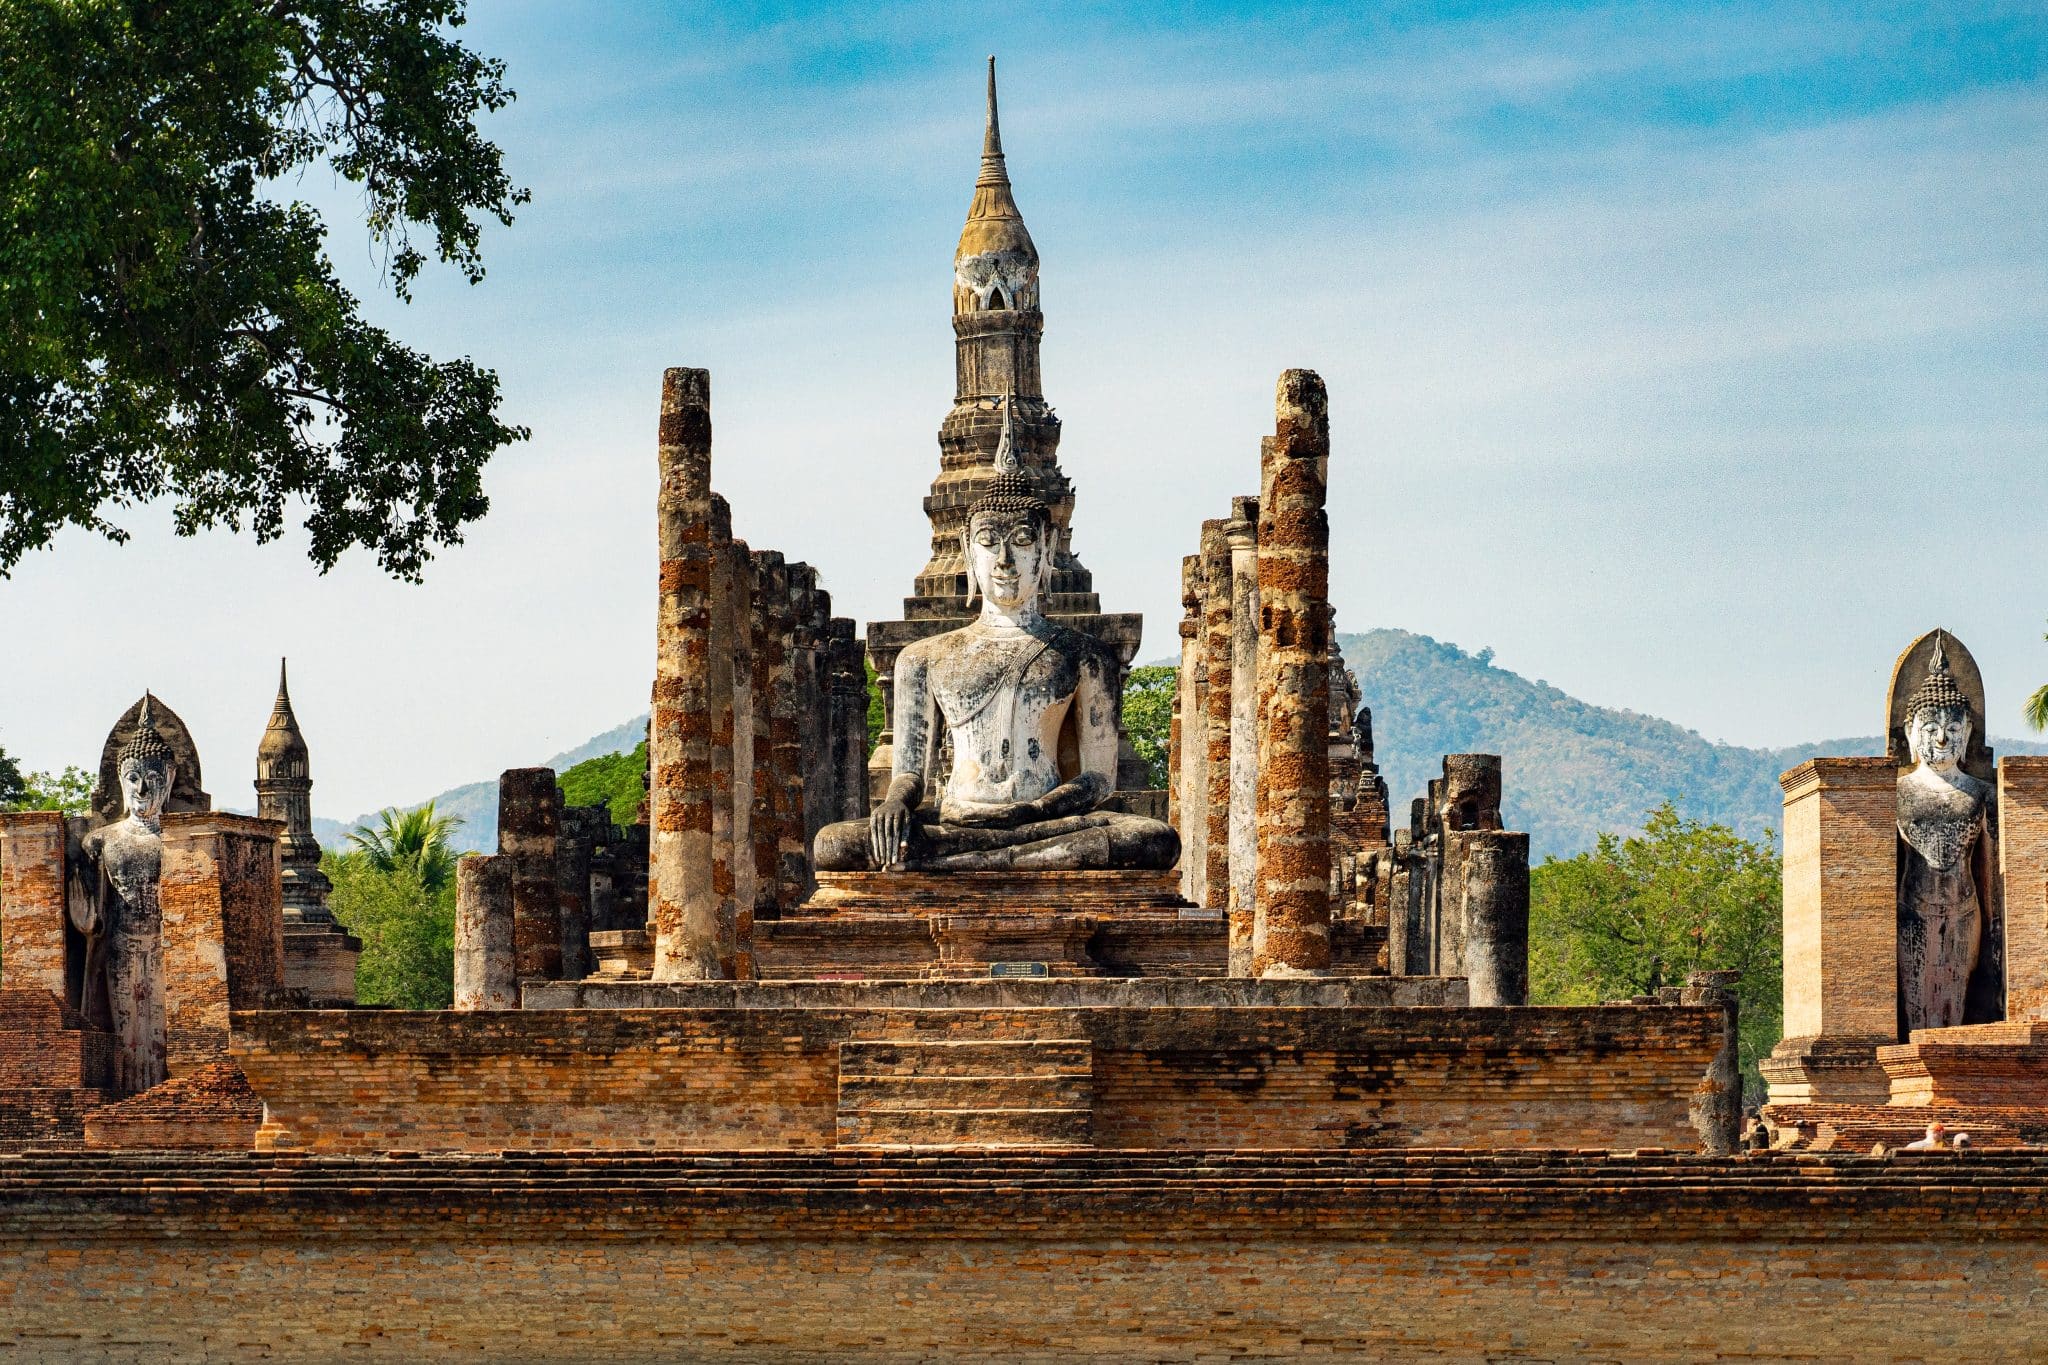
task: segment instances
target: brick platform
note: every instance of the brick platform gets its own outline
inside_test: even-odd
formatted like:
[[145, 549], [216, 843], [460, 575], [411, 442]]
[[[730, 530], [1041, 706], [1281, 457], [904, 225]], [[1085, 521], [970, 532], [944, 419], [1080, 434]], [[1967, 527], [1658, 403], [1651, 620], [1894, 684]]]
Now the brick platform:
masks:
[[0, 1343], [14, 1359], [537, 1360], [790, 1360], [1367, 1358], [1689, 1360], [1715, 1357], [2009, 1359], [2029, 1353], [2048, 1305], [2048, 1160], [2039, 1154], [1842, 1159], [1582, 1155], [1568, 1152], [891, 1154], [839, 1153], [353, 1159], [106, 1155], [0, 1158]]
[[[549, 987], [546, 995], [603, 994], [606, 1008], [427, 1014], [364, 1011], [239, 1013], [235, 1019], [235, 1053], [269, 1114], [260, 1145], [361, 1153], [395, 1147], [489, 1152], [503, 1147], [622, 1150], [829, 1148], [839, 1140], [842, 1044], [855, 1043], [1035, 1042], [1085, 1039], [1092, 1048], [1091, 1140], [1104, 1147], [1269, 1148], [1458, 1145], [1493, 1148], [1551, 1145], [1695, 1148], [1687, 1104], [1721, 1042], [1719, 1009], [1677, 1006], [1517, 1009], [1380, 1008], [1350, 1003], [1271, 1003], [1354, 998], [1402, 987], [1385, 979], [1294, 981], [1074, 980], [923, 983], [678, 983]], [[701, 1002], [689, 1008], [641, 1008], [642, 999]], [[949, 1141], [1007, 1141], [962, 1128]], [[1120, 987], [1130, 1003], [1107, 1003]]]

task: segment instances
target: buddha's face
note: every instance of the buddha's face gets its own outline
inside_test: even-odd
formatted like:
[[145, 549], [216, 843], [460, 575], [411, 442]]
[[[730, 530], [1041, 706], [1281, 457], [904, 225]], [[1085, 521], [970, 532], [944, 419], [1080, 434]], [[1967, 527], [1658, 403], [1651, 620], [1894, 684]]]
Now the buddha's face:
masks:
[[971, 584], [993, 605], [1005, 611], [1017, 611], [1039, 595], [1052, 560], [1050, 529], [1039, 516], [1028, 512], [1010, 514], [985, 512], [974, 517], [965, 534], [965, 549]]
[[160, 814], [171, 790], [175, 767], [169, 759], [141, 759], [131, 758], [121, 761], [118, 775], [126, 810], [134, 817], [147, 821], [155, 820]]
[[1962, 761], [1971, 737], [1971, 723], [1966, 709], [1958, 706], [1923, 708], [1912, 715], [1906, 728], [1911, 753], [1916, 762], [1938, 770], [1954, 769]]

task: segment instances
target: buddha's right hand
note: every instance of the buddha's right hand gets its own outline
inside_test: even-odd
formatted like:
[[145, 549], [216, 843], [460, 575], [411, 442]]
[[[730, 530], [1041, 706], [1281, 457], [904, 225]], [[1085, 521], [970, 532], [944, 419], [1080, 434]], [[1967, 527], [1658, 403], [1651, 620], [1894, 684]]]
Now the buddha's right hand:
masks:
[[902, 862], [908, 852], [908, 844], [913, 818], [908, 804], [899, 799], [891, 798], [883, 801], [871, 815], [871, 850], [875, 866], [880, 869]]

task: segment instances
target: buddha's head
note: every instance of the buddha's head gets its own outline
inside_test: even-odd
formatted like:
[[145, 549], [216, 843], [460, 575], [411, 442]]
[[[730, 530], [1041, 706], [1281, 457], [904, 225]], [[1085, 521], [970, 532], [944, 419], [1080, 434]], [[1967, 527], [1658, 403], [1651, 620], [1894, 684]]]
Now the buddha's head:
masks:
[[119, 753], [117, 771], [125, 807], [131, 816], [146, 823], [154, 823], [161, 813], [171, 791], [175, 775], [175, 764], [171, 750], [155, 726], [153, 715], [153, 698], [146, 694], [136, 731]]
[[1972, 725], [1968, 701], [1950, 673], [1945, 653], [1939, 641], [1927, 677], [1907, 702], [1905, 728], [1910, 752], [1917, 763], [1938, 771], [1953, 771], [1961, 764], [1970, 744]]
[[1024, 476], [1015, 454], [1010, 406], [1006, 397], [1004, 424], [996, 458], [996, 476], [970, 509], [963, 535], [963, 551], [971, 589], [1001, 611], [1014, 612], [1030, 604], [1046, 587], [1056, 559], [1056, 532], [1050, 510]]

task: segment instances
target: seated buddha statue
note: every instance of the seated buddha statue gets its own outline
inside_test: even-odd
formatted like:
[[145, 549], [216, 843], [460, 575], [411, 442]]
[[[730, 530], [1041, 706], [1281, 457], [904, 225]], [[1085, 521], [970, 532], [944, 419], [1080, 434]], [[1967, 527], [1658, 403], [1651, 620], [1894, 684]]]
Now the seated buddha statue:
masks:
[[[868, 819], [828, 825], [816, 837], [813, 856], [820, 871], [1168, 870], [1179, 857], [1179, 836], [1163, 822], [1103, 808], [1111, 794], [1118, 750], [1119, 663], [1097, 640], [1045, 618], [1038, 603], [1056, 560], [1056, 533], [1050, 511], [1017, 467], [1007, 410], [993, 481], [971, 510], [962, 536], [971, 589], [981, 597], [979, 617], [965, 627], [908, 645], [895, 663], [895, 762], [887, 795]], [[951, 739], [952, 765], [935, 810], [925, 804], [927, 775], [940, 719]]]
[[1973, 734], [1969, 702], [1952, 676], [1940, 641], [1926, 678], [1905, 706], [1905, 731], [1914, 765], [1898, 779], [1896, 813], [1901, 845], [1898, 898], [1898, 976], [1902, 1024], [1905, 1030], [1962, 1025], [1970, 981], [1978, 963], [1984, 939], [1984, 897], [1978, 882], [1980, 849], [1987, 835], [1991, 786], [1961, 769]]

